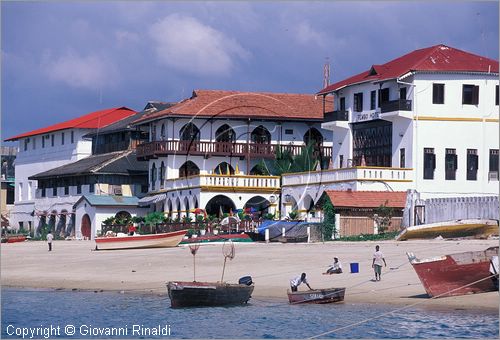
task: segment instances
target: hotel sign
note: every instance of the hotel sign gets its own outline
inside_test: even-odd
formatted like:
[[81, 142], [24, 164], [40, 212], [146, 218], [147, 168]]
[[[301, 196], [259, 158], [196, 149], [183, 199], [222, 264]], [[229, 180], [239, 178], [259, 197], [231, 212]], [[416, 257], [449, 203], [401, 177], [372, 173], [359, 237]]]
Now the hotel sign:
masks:
[[369, 113], [359, 113], [356, 117], [356, 122], [368, 121], [369, 120], [379, 119], [380, 117], [380, 112], [376, 111]]

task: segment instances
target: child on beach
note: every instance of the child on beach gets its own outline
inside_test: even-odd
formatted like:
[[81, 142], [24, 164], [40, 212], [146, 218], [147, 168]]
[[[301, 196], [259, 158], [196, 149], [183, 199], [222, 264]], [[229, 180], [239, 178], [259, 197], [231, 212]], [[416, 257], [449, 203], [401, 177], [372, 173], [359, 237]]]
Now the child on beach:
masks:
[[374, 268], [375, 276], [375, 281], [379, 281], [381, 280], [382, 262], [386, 267], [386, 262], [384, 257], [380, 249], [379, 245], [376, 245], [375, 250], [376, 250], [374, 254], [373, 255], [372, 268]]
[[46, 238], [48, 245], [49, 251], [52, 251], [52, 246], [53, 236], [50, 230], [49, 232], [46, 237]]

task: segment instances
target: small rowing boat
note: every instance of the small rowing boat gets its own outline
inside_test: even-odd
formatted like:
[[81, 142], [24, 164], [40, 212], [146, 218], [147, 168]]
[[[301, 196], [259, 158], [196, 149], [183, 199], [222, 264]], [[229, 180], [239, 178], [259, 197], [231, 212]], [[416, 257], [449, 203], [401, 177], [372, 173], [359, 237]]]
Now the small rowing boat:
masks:
[[108, 250], [125, 249], [148, 248], [159, 248], [176, 247], [181, 242], [187, 231], [188, 230], [182, 230], [168, 233], [150, 234], [141, 234], [118, 236], [111, 236], [97, 237], [95, 238], [96, 250]]
[[292, 292], [289, 289], [287, 292], [290, 305], [291, 304], [302, 304], [306, 303], [317, 304], [322, 304], [340, 302], [344, 300], [344, 297], [346, 288], [329, 288], [325, 289], [317, 289], [313, 290]]
[[440, 236], [444, 238], [472, 237], [477, 238], [486, 238], [489, 236], [499, 236], [499, 227], [498, 220], [470, 219], [468, 220], [457, 220], [412, 226], [405, 229], [396, 237], [396, 240], [401, 241], [412, 239], [432, 239]]

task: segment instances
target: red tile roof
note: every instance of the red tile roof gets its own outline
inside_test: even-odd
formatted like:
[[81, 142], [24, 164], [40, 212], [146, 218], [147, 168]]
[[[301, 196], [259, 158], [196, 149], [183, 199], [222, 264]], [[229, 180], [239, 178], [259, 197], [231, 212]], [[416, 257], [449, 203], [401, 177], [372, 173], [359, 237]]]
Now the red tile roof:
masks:
[[457, 49], [440, 44], [432, 47], [416, 50], [386, 63], [382, 65], [373, 65], [369, 70], [330, 85], [317, 93], [320, 94], [326, 94], [346, 86], [372, 81], [378, 81], [397, 78], [411, 71], [464, 72], [485, 72], [499, 73], [499, 63], [495, 60], [477, 55]]
[[[253, 118], [279, 120], [288, 120], [292, 119], [303, 120], [323, 120], [323, 102], [321, 97], [317, 98], [313, 95], [309, 94], [297, 94], [254, 92], [227, 91], [213, 90], [194, 90], [191, 98], [186, 99], [175, 105], [165, 110], [146, 115], [133, 123], [137, 123], [170, 116], [175, 117], [184, 116], [189, 117], [193, 117], [197, 116], [202, 117], [247, 118]], [[333, 107], [332, 102], [328, 101], [326, 105], [326, 111], [330, 111]]]
[[17, 135], [4, 140], [7, 141], [14, 141], [21, 138], [67, 129], [74, 128], [86, 128], [95, 129], [102, 128], [135, 114], [137, 112], [125, 107], [118, 108], [114, 108], [93, 112], [77, 118], [53, 125]]
[[382, 205], [387, 201], [386, 207], [400, 208], [404, 208], [406, 203], [406, 192], [380, 191], [343, 191], [327, 190], [326, 193], [330, 199], [334, 207], [339, 208], [341, 207], [346, 208], [376, 208]]

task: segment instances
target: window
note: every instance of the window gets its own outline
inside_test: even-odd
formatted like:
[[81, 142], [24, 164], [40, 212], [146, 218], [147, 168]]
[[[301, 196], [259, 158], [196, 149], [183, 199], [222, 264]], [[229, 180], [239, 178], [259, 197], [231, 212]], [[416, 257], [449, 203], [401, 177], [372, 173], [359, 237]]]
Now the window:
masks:
[[163, 160], [159, 169], [158, 168], [159, 172], [160, 188], [163, 188], [163, 186], [165, 175], [165, 166]]
[[70, 141], [72, 145], [74, 142], [74, 131], [71, 131], [70, 137]]
[[294, 134], [293, 133], [293, 129], [285, 129], [285, 134], [290, 135]]
[[434, 83], [433, 86], [433, 104], [444, 104], [444, 84]]
[[23, 184], [21, 181], [18, 186], [18, 200], [21, 201], [22, 201], [22, 194], [23, 188]]
[[54, 186], [52, 189], [52, 196], [55, 197], [57, 196], [57, 187]]
[[55, 137], [52, 133], [51, 138], [51, 146], [54, 147], [55, 141]]
[[477, 180], [478, 160], [477, 149], [467, 149], [467, 180]]
[[382, 104], [389, 101], [389, 88], [387, 88], [379, 90], [379, 101], [378, 105], [380, 108], [381, 104]]
[[45, 148], [45, 137], [47, 136], [42, 136], [42, 148]]
[[463, 86], [462, 103], [463, 104], [474, 105], [478, 105], [479, 99], [479, 86], [472, 85], [468, 85], [464, 84]]
[[340, 100], [340, 111], [345, 111], [345, 97], [341, 97]]
[[495, 98], [495, 105], [497, 105], [498, 107], [499, 103], [499, 85], [496, 85]]
[[165, 140], [166, 138], [166, 133], [165, 124], [162, 124], [161, 127], [161, 133], [160, 131], [161, 140]]
[[403, 87], [399, 89], [399, 93], [400, 97], [398, 97], [402, 100], [406, 100], [407, 94], [407, 88], [405, 87]]
[[29, 200], [33, 199], [32, 198], [33, 182], [32, 181], [28, 181], [28, 186], [27, 199]]
[[400, 151], [400, 168], [405, 168], [405, 148], [401, 148]]
[[362, 112], [363, 110], [363, 93], [355, 93], [354, 96], [354, 100], [353, 104], [354, 108], [354, 111], [358, 112]]
[[151, 181], [151, 189], [154, 190], [155, 190], [156, 179], [157, 177], [157, 171], [154, 162], [151, 168], [151, 175], [150, 173]]
[[27, 139], [24, 139], [24, 151], [27, 151], [29, 142], [29, 138], [25, 138]]
[[41, 190], [41, 197], [46, 197], [46, 190], [47, 189], [43, 188]]
[[371, 91], [370, 96], [370, 108], [371, 110], [375, 110], [376, 108], [376, 91], [374, 90], [375, 91]]
[[424, 148], [424, 179], [434, 179], [434, 172], [436, 165], [435, 159], [434, 148]]
[[445, 180], [456, 180], [457, 160], [456, 149], [446, 149], [445, 152]]
[[344, 157], [343, 155], [339, 155], [339, 168], [342, 168], [343, 167], [343, 163]]
[[499, 150], [497, 149], [490, 149], [489, 154], [489, 180], [494, 180], [498, 181], [499, 179]]
[[33, 150], [37, 149], [36, 148], [36, 137], [33, 137], [32, 142], [33, 140], [32, 146], [33, 144]]
[[76, 190], [77, 194], [81, 194], [82, 192], [82, 188], [80, 183], [77, 183], [76, 188]]
[[89, 193], [94, 193], [95, 191], [95, 184], [91, 183], [90, 185], [89, 183]]
[[64, 145], [65, 143], [65, 134], [66, 133], [62, 132], [61, 137], [61, 145]]

